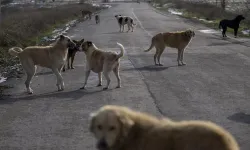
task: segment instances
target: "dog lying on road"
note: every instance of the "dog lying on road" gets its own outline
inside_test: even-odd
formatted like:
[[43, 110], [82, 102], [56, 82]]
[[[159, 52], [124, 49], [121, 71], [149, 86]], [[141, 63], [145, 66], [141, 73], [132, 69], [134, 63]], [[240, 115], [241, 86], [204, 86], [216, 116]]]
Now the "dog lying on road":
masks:
[[232, 20], [229, 20], [225, 19], [220, 21], [219, 25], [219, 29], [223, 28], [222, 29], [222, 35], [223, 37], [227, 37], [226, 35], [227, 27], [234, 29], [234, 35], [236, 39], [239, 27], [240, 22], [246, 18], [241, 15], [239, 15], [237, 16]]
[[92, 12], [88, 10], [82, 10], [82, 17], [85, 17], [87, 15], [89, 19], [90, 20], [91, 20]]
[[[127, 23], [128, 29], [127, 33], [130, 29], [131, 26], [132, 30], [133, 33], [134, 27], [136, 24], [134, 22], [133, 18], [127, 16], [115, 15], [115, 17], [117, 20], [120, 28], [120, 32], [123, 32], [124, 30], [124, 27]], [[121, 30], [122, 28], [123, 30]]]
[[[67, 68], [70, 69], [74, 69], [73, 64], [75, 56], [77, 51], [79, 51], [80, 46], [84, 41], [84, 39], [83, 39], [79, 41], [75, 40], [72, 41], [75, 43], [75, 46], [71, 47], [68, 48], [67, 63]], [[64, 64], [63, 71], [67, 70], [65, 68], [65, 66]], [[71, 59], [71, 64], [70, 62]]]
[[145, 113], [134, 111], [126, 107], [110, 105], [102, 106], [97, 112], [92, 113], [90, 116], [90, 132], [92, 132], [97, 140], [97, 148], [100, 150], [239, 150], [238, 144], [234, 138], [229, 132], [215, 124], [207, 121], [174, 121], [166, 118], [160, 119]]
[[[160, 58], [165, 48], [165, 47], [169, 47], [178, 49], [178, 56], [177, 58], [178, 66], [187, 65], [183, 62], [184, 52], [184, 51], [187, 46], [195, 35], [194, 31], [190, 30], [185, 30], [187, 31], [177, 32], [170, 32], [160, 33], [152, 37], [150, 49], [144, 51], [147, 52], [151, 50], [154, 46], [156, 48], [156, 52], [154, 56], [154, 59], [155, 65], [163, 66], [160, 61]], [[156, 59], [157, 58], [158, 63], [157, 65]]]
[[122, 44], [118, 43], [116, 44], [120, 47], [121, 51], [119, 54], [109, 51], [103, 51], [99, 49], [90, 41], [86, 41], [81, 45], [80, 50], [85, 52], [86, 56], [87, 63], [86, 70], [85, 78], [85, 82], [82, 88], [80, 89], [84, 89], [87, 83], [87, 81], [91, 70], [92, 71], [98, 74], [99, 82], [97, 86], [102, 86], [102, 71], [107, 81], [107, 83], [106, 87], [103, 88], [103, 90], [109, 89], [110, 79], [109, 75], [112, 69], [118, 81], [117, 89], [121, 87], [121, 82], [119, 74], [120, 58], [124, 56], [124, 48]]
[[60, 35], [56, 42], [52, 45], [48, 46], [31, 46], [27, 47], [24, 49], [18, 47], [14, 47], [9, 49], [9, 53], [13, 56], [17, 56], [20, 60], [23, 67], [27, 75], [27, 78], [25, 82], [26, 87], [29, 94], [33, 94], [33, 90], [30, 87], [30, 83], [33, 77], [36, 72], [36, 65], [38, 65], [42, 67], [46, 67], [52, 69], [57, 78], [57, 83], [58, 91], [60, 91], [64, 90], [64, 82], [62, 77], [61, 74], [62, 67], [64, 66], [68, 51], [68, 47], [72, 47], [76, 45], [75, 44], [68, 36]]

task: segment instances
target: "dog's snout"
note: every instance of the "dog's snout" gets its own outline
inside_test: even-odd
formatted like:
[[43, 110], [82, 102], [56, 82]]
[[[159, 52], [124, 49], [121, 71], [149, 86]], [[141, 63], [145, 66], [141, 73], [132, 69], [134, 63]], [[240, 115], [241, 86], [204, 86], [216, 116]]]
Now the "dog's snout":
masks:
[[100, 139], [97, 145], [97, 148], [101, 150], [106, 149], [107, 149], [108, 146], [106, 141], [103, 137], [101, 140]]

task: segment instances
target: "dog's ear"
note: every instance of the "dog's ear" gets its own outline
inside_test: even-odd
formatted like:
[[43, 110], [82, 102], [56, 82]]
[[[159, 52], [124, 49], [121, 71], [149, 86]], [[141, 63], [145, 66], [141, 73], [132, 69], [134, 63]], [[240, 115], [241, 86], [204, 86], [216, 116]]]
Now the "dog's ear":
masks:
[[90, 123], [89, 128], [90, 132], [93, 132], [96, 118], [97, 114], [96, 112], [92, 113], [91, 113], [89, 117], [89, 121]]
[[121, 124], [122, 134], [123, 136], [127, 136], [130, 130], [133, 126], [135, 123], [133, 120], [126, 115], [125, 114], [121, 115], [123, 114], [118, 114], [118, 119]]
[[91, 41], [87, 41], [87, 45], [90, 47], [92, 44], [92, 42]]

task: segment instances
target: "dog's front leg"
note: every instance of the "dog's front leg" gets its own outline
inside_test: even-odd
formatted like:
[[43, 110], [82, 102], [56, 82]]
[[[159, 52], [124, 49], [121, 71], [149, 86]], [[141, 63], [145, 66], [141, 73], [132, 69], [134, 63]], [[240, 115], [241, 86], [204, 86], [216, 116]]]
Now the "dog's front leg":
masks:
[[85, 89], [85, 87], [87, 83], [88, 78], [91, 70], [87, 70], [85, 73], [85, 81], [83, 87], [79, 88], [81, 89]]
[[180, 62], [181, 53], [181, 49], [178, 49], [178, 54], [177, 58], [178, 66], [182, 66], [182, 64]]
[[235, 28], [234, 30], [234, 34], [235, 38], [237, 38], [238, 28]]
[[64, 89], [64, 82], [62, 77], [58, 69], [59, 68], [52, 68], [52, 70], [56, 76], [57, 78], [57, 82], [56, 86], [58, 87], [58, 91], [63, 91]]
[[103, 71], [103, 73], [107, 81], [107, 83], [106, 87], [103, 88], [103, 90], [107, 90], [109, 87], [110, 83], [110, 79], [109, 75], [111, 70], [109, 69], [108, 64], [104, 64]]
[[74, 69], [73, 65], [74, 59], [75, 56], [72, 56], [71, 59], [71, 69]]
[[98, 75], [99, 82], [97, 86], [97, 87], [102, 86], [102, 72], [99, 72]]

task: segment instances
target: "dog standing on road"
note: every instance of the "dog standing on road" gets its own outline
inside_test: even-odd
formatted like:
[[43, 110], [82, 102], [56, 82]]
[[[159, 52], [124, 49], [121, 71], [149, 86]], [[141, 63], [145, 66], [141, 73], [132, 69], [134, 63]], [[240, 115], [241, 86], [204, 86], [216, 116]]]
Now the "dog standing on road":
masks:
[[100, 17], [97, 13], [95, 16], [95, 18], [96, 24], [100, 23]]
[[246, 18], [241, 15], [239, 15], [237, 16], [232, 20], [229, 20], [225, 19], [220, 21], [219, 25], [219, 29], [223, 28], [222, 29], [222, 35], [223, 37], [227, 37], [226, 35], [227, 27], [234, 29], [234, 35], [236, 39], [239, 27], [240, 22]]
[[[187, 64], [183, 62], [184, 52], [185, 49], [188, 45], [192, 39], [195, 35], [194, 31], [192, 30], [185, 30], [187, 31], [177, 32], [170, 32], [160, 33], [151, 38], [151, 45], [149, 49], [144, 51], [146, 52], [150, 51], [154, 46], [156, 48], [156, 52], [154, 56], [154, 61], [155, 65], [163, 66], [160, 61], [160, 58], [165, 48], [165, 47], [169, 47], [178, 49], [178, 56], [177, 58], [178, 66], [186, 65]], [[157, 65], [156, 59], [157, 57], [158, 63]]]
[[[73, 64], [75, 56], [77, 52], [78, 51], [79, 51], [80, 46], [84, 41], [84, 39], [83, 39], [79, 41], [75, 40], [72, 41], [76, 44], [76, 45], [72, 47], [70, 47], [68, 48], [67, 63], [67, 68], [70, 69], [74, 69]], [[64, 65], [63, 69], [64, 73], [66, 69], [65, 70], [65, 65]], [[71, 60], [71, 64], [70, 62]]]
[[116, 44], [120, 47], [121, 51], [118, 55], [117, 53], [110, 51], [103, 51], [99, 49], [90, 41], [86, 41], [81, 45], [80, 49], [82, 52], [83, 50], [86, 55], [87, 65], [86, 64], [85, 82], [82, 88], [80, 89], [84, 89], [87, 83], [87, 81], [91, 70], [92, 71], [98, 74], [99, 82], [97, 86], [102, 86], [102, 71], [107, 81], [107, 86], [102, 89], [105, 90], [109, 88], [110, 81], [110, 77], [109, 76], [110, 72], [113, 71], [117, 79], [118, 83], [117, 88], [120, 88], [121, 86], [121, 82], [119, 74], [120, 58], [124, 56], [124, 48], [122, 44], [118, 43]]
[[30, 83], [33, 77], [36, 72], [37, 65], [48, 68], [52, 69], [57, 78], [57, 83], [58, 91], [60, 91], [64, 90], [64, 82], [62, 77], [61, 74], [62, 67], [64, 66], [68, 51], [68, 47], [72, 47], [76, 45], [75, 44], [68, 36], [60, 35], [56, 42], [52, 45], [48, 46], [31, 46], [27, 47], [24, 49], [18, 47], [14, 47], [9, 49], [9, 53], [13, 56], [16, 56], [20, 59], [22, 66], [27, 74], [27, 78], [25, 82], [26, 88], [28, 93], [32, 95], [33, 91], [30, 86]]
[[132, 18], [128, 16], [115, 15], [115, 17], [117, 20], [120, 28], [120, 32], [123, 32], [124, 31], [124, 27], [127, 23], [128, 29], [127, 33], [130, 29], [131, 27], [132, 29], [132, 33], [134, 29], [134, 25], [135, 27], [136, 25], [134, 22], [133, 18]]

